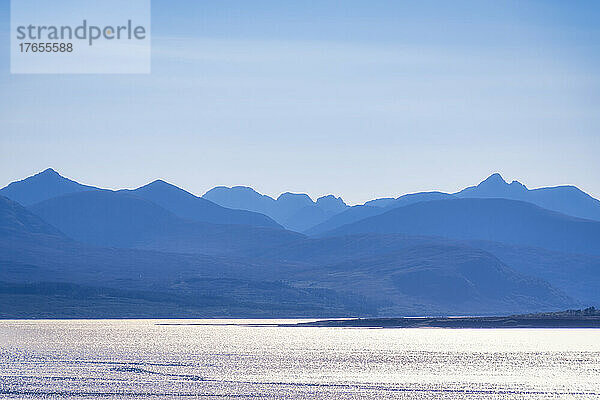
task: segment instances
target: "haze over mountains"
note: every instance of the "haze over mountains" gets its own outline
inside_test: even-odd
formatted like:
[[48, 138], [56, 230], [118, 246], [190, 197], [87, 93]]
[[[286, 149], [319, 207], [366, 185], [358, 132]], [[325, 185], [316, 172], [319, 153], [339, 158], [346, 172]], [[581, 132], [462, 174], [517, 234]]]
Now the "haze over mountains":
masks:
[[306, 314], [333, 315], [350, 312], [356, 314], [371, 314], [375, 311], [356, 297], [343, 296], [331, 290], [295, 288], [280, 281], [265, 279], [274, 275], [281, 266], [256, 265], [236, 259], [227, 259], [202, 255], [190, 255], [128, 249], [104, 248], [85, 245], [72, 240], [17, 203], [0, 196], [0, 305], [0, 317], [56, 318], [139, 317], [255, 316], [302, 315]]
[[216, 187], [200, 198], [161, 179], [136, 189], [113, 191], [76, 183], [49, 169], [0, 190], [0, 315], [5, 317], [134, 316], [313, 316], [460, 314], [481, 314], [542, 311], [581, 305], [600, 305], [600, 295], [595, 289], [600, 281], [600, 201], [571, 186], [530, 190], [518, 182], [508, 184], [496, 173], [481, 183], [456, 193], [425, 192], [372, 201], [349, 208], [339, 196], [327, 195], [314, 201], [305, 194], [285, 193], [275, 199], [245, 187]]
[[[214, 203], [195, 196], [184, 190], [160, 180], [158, 180], [134, 190], [123, 190], [118, 192], [131, 193], [136, 197], [148, 200], [183, 218], [204, 222], [231, 224], [239, 224], [281, 228], [279, 224], [264, 215], [242, 210], [234, 210], [219, 206]], [[14, 182], [0, 190], [0, 194], [20, 203], [25, 206], [30, 206], [63, 195], [72, 195], [77, 193], [93, 191], [115, 192], [95, 187], [84, 185], [63, 177], [49, 167], [48, 169], [21, 181]]]
[[98, 191], [86, 191], [57, 197], [36, 204], [30, 207], [31, 211], [59, 229], [69, 237], [83, 243], [109, 247], [141, 248], [173, 252], [211, 254], [251, 248], [263, 242], [279, 244], [301, 237], [298, 233], [284, 230], [275, 224], [271, 228], [243, 224], [240, 220], [232, 224], [229, 218], [218, 224], [197, 221], [179, 217], [154, 203], [126, 192]]
[[260, 194], [251, 188], [239, 186], [229, 188], [221, 186], [210, 190], [202, 197], [227, 208], [247, 210], [264, 214], [269, 216], [287, 228], [296, 231], [303, 231], [324, 221], [348, 208], [341, 198], [330, 195], [321, 197], [314, 201], [307, 194], [283, 193], [276, 199]]
[[172, 212], [179, 217], [202, 222], [230, 224], [238, 224], [277, 228], [282, 228], [279, 224], [265, 215], [256, 212], [240, 210], [234, 210], [220, 206], [203, 198], [195, 196], [188, 192], [159, 179], [149, 184], [133, 190], [124, 190], [124, 191], [152, 202]]
[[307, 230], [306, 233], [314, 235], [320, 234], [363, 219], [384, 213], [394, 208], [428, 200], [445, 200], [453, 198], [498, 198], [528, 202], [550, 210], [572, 216], [600, 221], [600, 201], [590, 196], [574, 186], [560, 186], [528, 190], [526, 186], [516, 181], [509, 184], [496, 172], [479, 184], [453, 194], [438, 192], [424, 192], [404, 195], [397, 198], [390, 198], [371, 200], [362, 205], [353, 207]]
[[468, 240], [482, 240], [542, 248], [573, 253], [600, 255], [600, 222], [573, 217], [547, 210], [526, 202], [495, 198], [487, 199], [472, 198], [429, 201], [420, 202], [399, 208], [343, 226], [327, 233], [328, 236], [335, 236], [364, 233], [423, 235]]
[[61, 176], [57, 172], [50, 168], [20, 181], [12, 182], [7, 186], [0, 190], [0, 194], [17, 202], [24, 206], [28, 206], [57, 196], [91, 190], [97, 190], [98, 188], [92, 186], [84, 185]]
[[600, 201], [592, 197], [574, 186], [566, 186], [546, 187], [531, 190], [516, 180], [509, 184], [496, 172], [477, 186], [467, 188], [455, 194], [456, 197], [463, 198], [502, 198], [529, 202], [544, 208], [572, 216], [600, 221]]

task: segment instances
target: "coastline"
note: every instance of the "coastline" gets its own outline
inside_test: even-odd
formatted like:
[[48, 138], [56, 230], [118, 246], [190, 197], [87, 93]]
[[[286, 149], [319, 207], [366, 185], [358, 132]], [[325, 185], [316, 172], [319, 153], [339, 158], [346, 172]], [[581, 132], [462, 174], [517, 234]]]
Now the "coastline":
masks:
[[465, 329], [489, 329], [512, 328], [600, 328], [600, 315], [578, 315], [574, 316], [564, 315], [537, 315], [497, 316], [485, 317], [413, 317], [391, 318], [363, 318], [339, 320], [324, 320], [281, 326], [314, 327], [336, 327], [359, 328], [442, 328]]

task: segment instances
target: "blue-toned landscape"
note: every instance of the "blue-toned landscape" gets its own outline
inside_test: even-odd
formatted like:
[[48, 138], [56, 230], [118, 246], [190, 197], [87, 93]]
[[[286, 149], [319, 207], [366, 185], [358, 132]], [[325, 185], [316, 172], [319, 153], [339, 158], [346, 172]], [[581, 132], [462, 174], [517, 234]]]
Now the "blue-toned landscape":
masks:
[[0, 0], [0, 399], [155, 400], [185, 399], [496, 400], [600, 400], [600, 2], [596, 0], [416, 0], [226, 0], [210, 1], [188, 0]]
[[376, 199], [350, 208], [341, 197], [330, 195], [314, 200], [305, 194], [283, 193], [276, 200], [247, 187], [217, 187], [198, 197], [161, 179], [132, 190], [109, 190], [78, 183], [49, 168], [37, 174], [1, 188], [0, 315], [4, 318], [156, 318], [375, 317], [438, 315], [505, 315], [597, 306], [600, 300], [600, 202], [573, 186], [559, 186], [530, 190], [519, 182], [506, 183], [497, 172], [478, 184], [455, 193], [428, 192], [403, 195], [393, 199]]

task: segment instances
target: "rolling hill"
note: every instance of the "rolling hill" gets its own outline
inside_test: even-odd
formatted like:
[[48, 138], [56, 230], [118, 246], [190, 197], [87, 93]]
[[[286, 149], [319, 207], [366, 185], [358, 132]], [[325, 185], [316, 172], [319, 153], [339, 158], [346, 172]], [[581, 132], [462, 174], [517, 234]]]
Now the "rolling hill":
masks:
[[297, 263], [313, 267], [295, 270], [290, 279], [298, 285], [326, 287], [335, 290], [348, 290], [379, 303], [380, 315], [414, 315], [509, 312], [531, 308], [543, 309], [576, 304], [563, 293], [542, 280], [511, 268], [489, 252], [461, 242], [435, 238], [397, 235], [364, 234], [310, 239], [251, 254], [257, 260], [274, 260], [289, 263]]
[[88, 191], [56, 197], [29, 207], [31, 211], [72, 239], [84, 243], [99, 246], [125, 248], [137, 248], [172, 252], [212, 254], [228, 253], [267, 245], [271, 246], [295, 240], [303, 236], [278, 228], [267, 228], [244, 225], [230, 225], [196, 222], [182, 219], [154, 203], [126, 192], [98, 191]]
[[303, 231], [303, 233], [310, 235], [317, 235], [363, 219], [387, 212], [392, 209], [423, 201], [444, 200], [455, 198], [501, 198], [528, 202], [546, 209], [581, 218], [600, 221], [600, 201], [592, 197], [574, 186], [566, 186], [546, 187], [534, 189], [529, 189], [518, 181], [514, 181], [509, 184], [496, 172], [477, 185], [466, 188], [454, 194], [439, 192], [423, 192], [404, 195], [397, 198], [384, 198], [368, 201], [362, 205], [355, 206]]
[[[509, 185], [498, 175], [458, 193], [426, 192], [368, 202], [361, 206], [348, 207], [341, 198], [329, 195], [314, 201], [305, 194], [284, 193], [276, 200], [247, 188], [215, 188], [204, 196], [217, 198], [221, 206], [160, 180], [133, 190], [112, 191], [79, 184], [49, 170], [8, 186], [1, 190], [26, 203], [27, 207], [0, 195], [0, 316], [70, 317], [75, 316], [303, 316], [487, 314], [543, 311], [598, 304], [597, 286], [600, 281], [600, 222], [567, 215], [522, 201], [502, 197], [536, 198], [550, 207], [565, 209], [577, 197], [593, 209], [593, 202], [573, 188], [528, 189], [516, 181]], [[308, 232], [311, 237], [284, 229], [281, 225]]]
[[[516, 273], [490, 254], [481, 250], [428, 238], [403, 238], [379, 236], [310, 239], [294, 234], [294, 240], [271, 244], [272, 248], [256, 245], [223, 252], [219, 256], [169, 253], [136, 249], [104, 248], [77, 243], [19, 205], [6, 199], [1, 208], [3, 232], [20, 231], [20, 237], [7, 233], [0, 236], [0, 302], [4, 315], [37, 316], [92, 316], [97, 309], [97, 316], [208, 316], [302, 316], [389, 315], [424, 313], [449, 313], [464, 312], [469, 309], [482, 313], [546, 310], [573, 304], [572, 300], [542, 281]], [[111, 202], [111, 209], [119, 209], [121, 213], [107, 214], [94, 205], [95, 217], [86, 225], [94, 226], [108, 219], [124, 219], [130, 225], [136, 218], [130, 215], [134, 210], [144, 217], [157, 206], [150, 202], [144, 208], [135, 197], [128, 194], [109, 192], [87, 192], [62, 197], [68, 199], [63, 205], [78, 215], [84, 210], [81, 197], [118, 197], [118, 208]], [[154, 223], [168, 233], [172, 224], [170, 212], [165, 212], [150, 225], [141, 225], [150, 232]], [[414, 292], [415, 279], [427, 279], [418, 293]]]
[[544, 209], [529, 203], [519, 201], [500, 199], [453, 199], [418, 203], [390, 210], [382, 214], [349, 224], [325, 233], [323, 236], [334, 236], [363, 233], [380, 233], [384, 234], [397, 233], [411, 235], [437, 236], [455, 239], [493, 241], [532, 247], [539, 247], [562, 252], [598, 255], [600, 251], [600, 222], [576, 218]]
[[358, 296], [326, 289], [297, 288], [276, 280], [278, 271], [294, 268], [281, 263], [271, 266], [254, 264], [233, 258], [165, 253], [132, 249], [103, 248], [83, 244], [73, 241], [17, 203], [0, 196], [0, 301], [0, 318], [103, 318], [251, 316], [258, 317], [331, 315], [329, 316], [376, 314], [376, 307]]
[[323, 222], [308, 229], [302, 232], [308, 235], [315, 236], [342, 226], [348, 224], [373, 216], [382, 214], [392, 209], [424, 201], [440, 200], [452, 198], [452, 195], [439, 192], [424, 192], [404, 195], [394, 199], [381, 199], [367, 202], [363, 205], [354, 206], [340, 213], [335, 215]]

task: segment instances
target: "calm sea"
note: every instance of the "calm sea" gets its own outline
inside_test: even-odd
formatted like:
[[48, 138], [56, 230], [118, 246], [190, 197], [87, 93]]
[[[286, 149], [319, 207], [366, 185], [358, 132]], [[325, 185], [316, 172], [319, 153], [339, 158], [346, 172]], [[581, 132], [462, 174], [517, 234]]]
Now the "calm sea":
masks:
[[[481, 330], [417, 329], [292, 328], [268, 326], [248, 326], [244, 324], [268, 324], [280, 321], [268, 320], [94, 320], [46, 321], [0, 321], [0, 398], [135, 399], [189, 398], [352, 399], [581, 399], [600, 398], [600, 330], [584, 329], [503, 329]], [[163, 325], [177, 322], [201, 325]]]

